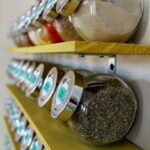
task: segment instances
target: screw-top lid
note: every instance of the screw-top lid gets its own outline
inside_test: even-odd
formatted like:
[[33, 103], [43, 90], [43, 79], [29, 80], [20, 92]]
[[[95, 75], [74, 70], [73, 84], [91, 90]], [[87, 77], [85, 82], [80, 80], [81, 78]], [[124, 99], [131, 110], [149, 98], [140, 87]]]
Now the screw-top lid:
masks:
[[30, 66], [28, 68], [26, 72], [24, 83], [23, 83], [21, 88], [23, 91], [29, 86], [30, 80], [31, 77], [33, 72], [34, 72], [36, 65], [35, 61], [34, 63], [33, 61]]
[[34, 93], [34, 91], [42, 85], [42, 78], [44, 70], [44, 65], [42, 64], [40, 64], [33, 73], [30, 80], [30, 83], [26, 91], [26, 95], [29, 96], [33, 95], [31, 94]]
[[40, 94], [38, 101], [38, 105], [41, 107], [42, 107], [49, 101], [53, 94], [55, 90], [57, 82], [58, 72], [56, 67], [53, 67], [49, 72], [45, 80], [41, 89]]
[[32, 126], [28, 125], [24, 133], [21, 143], [21, 150], [25, 150], [29, 147], [31, 143], [33, 138], [34, 132], [31, 127]]
[[36, 135], [33, 140], [29, 149], [30, 150], [42, 150], [43, 149], [43, 145], [42, 144]]
[[70, 16], [76, 9], [82, 0], [57, 0], [56, 11], [61, 14], [65, 16]]
[[80, 79], [78, 78], [81, 76], [75, 74], [75, 72], [71, 71], [70, 71], [66, 73], [60, 82], [56, 91], [52, 102], [51, 113], [52, 118], [59, 118], [63, 121], [67, 121], [72, 115], [76, 109], [78, 105], [79, 104], [83, 89], [82, 84], [81, 85], [81, 86], [78, 84], [76, 78]]
[[32, 24], [36, 26], [37, 28], [40, 27], [41, 27], [41, 26], [44, 21], [42, 17], [42, 14], [46, 5], [46, 0], [42, 0], [37, 8], [37, 10], [35, 14], [35, 18], [33, 19]]
[[46, 6], [43, 13], [43, 17], [42, 15], [43, 19], [44, 19], [49, 22], [53, 22], [55, 18], [56, 19], [58, 15], [58, 13], [56, 11], [56, 6], [57, 0], [47, 0]]
[[21, 117], [18, 123], [17, 128], [15, 135], [15, 141], [18, 142], [24, 134], [26, 125], [27, 125], [27, 121], [25, 117]]
[[22, 67], [22, 71], [21, 71], [19, 76], [19, 80], [17, 84], [19, 86], [23, 83], [26, 77], [26, 72], [30, 64], [30, 62], [28, 60]]

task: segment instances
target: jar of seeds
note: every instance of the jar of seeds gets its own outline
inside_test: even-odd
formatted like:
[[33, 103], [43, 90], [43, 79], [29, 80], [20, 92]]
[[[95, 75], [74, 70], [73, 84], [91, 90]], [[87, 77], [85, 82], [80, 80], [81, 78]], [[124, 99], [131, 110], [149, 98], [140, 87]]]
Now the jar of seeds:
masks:
[[84, 142], [95, 145], [100, 145], [107, 144], [118, 141], [124, 137], [128, 132], [130, 130], [135, 118], [137, 107], [137, 102], [135, 96], [133, 92], [125, 82], [116, 76], [106, 74], [102, 74], [92, 75], [84, 77], [79, 74], [72, 71], [68, 71], [59, 83], [52, 102], [51, 115], [54, 118], [58, 118], [63, 121], [68, 123], [68, 124], [81, 138]]
[[133, 34], [137, 28], [139, 22], [142, 16], [143, 8], [143, 0], [57, 0], [57, 2], [56, 11], [64, 16], [70, 16], [70, 19], [79, 36], [81, 36], [84, 40], [88, 40], [106, 42], [126, 42]]

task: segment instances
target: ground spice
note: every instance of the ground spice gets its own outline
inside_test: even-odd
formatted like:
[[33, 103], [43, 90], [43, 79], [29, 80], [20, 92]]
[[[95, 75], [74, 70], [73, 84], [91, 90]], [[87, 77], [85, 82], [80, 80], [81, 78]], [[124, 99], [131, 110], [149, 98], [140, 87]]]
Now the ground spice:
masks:
[[130, 89], [122, 85], [118, 80], [114, 79], [110, 79], [103, 83], [98, 84], [94, 85], [93, 84], [91, 88], [85, 88], [79, 105], [75, 112], [71, 118], [72, 126], [80, 135], [84, 141], [84, 142], [96, 145], [106, 144], [117, 141], [124, 137], [128, 132], [134, 120], [137, 107], [137, 104], [134, 95]]

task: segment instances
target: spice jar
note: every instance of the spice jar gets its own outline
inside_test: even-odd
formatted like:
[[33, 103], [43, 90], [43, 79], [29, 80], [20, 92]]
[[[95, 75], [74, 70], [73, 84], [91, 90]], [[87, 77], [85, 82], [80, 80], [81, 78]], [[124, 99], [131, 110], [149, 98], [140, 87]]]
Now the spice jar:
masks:
[[30, 62], [28, 60], [22, 67], [20, 74], [18, 78], [17, 86], [20, 87], [21, 87], [21, 86], [24, 81], [26, 77], [26, 71], [28, 68], [30, 64]]
[[34, 132], [30, 125], [28, 125], [24, 133], [21, 143], [21, 148], [20, 146], [21, 150], [27, 150], [29, 148], [33, 138], [34, 134]]
[[[45, 26], [49, 28], [48, 32], [51, 40], [54, 44], [55, 43], [66, 41], [77, 40], [81, 40], [81, 39], [76, 32], [73, 26], [68, 17], [60, 16], [58, 16], [58, 14], [55, 9], [56, 7], [57, 0], [52, 0], [54, 1], [48, 0], [47, 3], [46, 7], [43, 13], [43, 18], [49, 22], [50, 24], [46, 25], [48, 26]], [[60, 39], [60, 41], [58, 40], [57, 42], [53, 40], [56, 38], [56, 37]]]
[[73, 24], [78, 34], [85, 40], [91, 40], [105, 42], [126, 42], [133, 34], [134, 33], [141, 18], [143, 10], [143, 0], [126, 1], [122, 0], [77, 0], [79, 1], [73, 0], [58, 0], [56, 10], [64, 16], [70, 16], [71, 21]]
[[23, 83], [21, 88], [23, 92], [24, 91], [26, 90], [26, 89], [29, 85], [32, 74], [36, 68], [38, 64], [36, 61], [36, 63], [34, 62], [33, 61], [26, 71], [26, 74], [25, 79]]
[[18, 142], [20, 141], [23, 136], [24, 135], [27, 124], [28, 124], [26, 118], [22, 116], [19, 121], [17, 127], [15, 134], [15, 141]]
[[131, 127], [134, 121], [137, 108], [137, 102], [135, 96], [133, 92], [125, 82], [116, 76], [105, 74], [100, 74], [89, 76], [84, 78], [84, 77], [70, 70], [62, 79], [55, 93], [52, 103], [51, 114], [53, 118], [58, 118], [65, 122], [67, 122], [72, 129], [78, 133], [83, 141], [87, 143], [97, 145], [101, 145], [110, 143], [115, 142], [123, 138], [127, 134]]
[[53, 67], [48, 73], [48, 74], [43, 83], [42, 87], [40, 91], [40, 94], [38, 100], [38, 104], [40, 107], [44, 107], [48, 109], [49, 110], [51, 106], [51, 101], [52, 95], [53, 95], [57, 85], [58, 84], [60, 80], [63, 76], [65, 74], [64, 71], [55, 67]]
[[26, 95], [31, 97], [34, 98], [38, 98], [40, 93], [41, 85], [42, 87], [43, 80], [46, 76], [49, 70], [52, 66], [49, 64], [42, 64], [38, 65], [38, 66], [33, 73], [30, 80], [30, 83], [27, 89], [26, 90]]
[[43, 150], [43, 146], [41, 142], [40, 141], [36, 135], [33, 140], [29, 149], [30, 150]]
[[22, 68], [25, 62], [24, 60], [21, 60], [18, 65], [15, 66], [14, 79], [15, 84], [17, 84], [19, 77], [22, 71]]

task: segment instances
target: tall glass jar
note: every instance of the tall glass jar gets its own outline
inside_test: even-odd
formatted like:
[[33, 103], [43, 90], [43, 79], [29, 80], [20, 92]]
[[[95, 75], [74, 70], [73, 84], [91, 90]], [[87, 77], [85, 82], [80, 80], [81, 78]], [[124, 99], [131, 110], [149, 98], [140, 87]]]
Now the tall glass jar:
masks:
[[116, 76], [106, 74], [102, 74], [92, 75], [84, 77], [79, 74], [69, 70], [59, 83], [52, 102], [51, 114], [53, 118], [58, 118], [64, 122], [67, 122], [70, 127], [79, 135], [84, 142], [91, 144], [97, 145], [101, 145], [110, 143], [115, 142], [123, 138], [130, 130], [135, 118], [137, 107], [137, 103], [136, 98], [133, 92], [125, 82]]
[[70, 18], [78, 34], [85, 40], [91, 40], [107, 42], [125, 42], [132, 36], [136, 29], [142, 15], [143, 9], [143, 0], [82, 0], [68, 0], [58, 0], [57, 3], [57, 9], [56, 7], [57, 12], [62, 14], [64, 16], [70, 16]]

